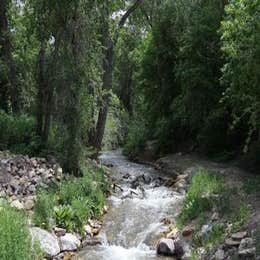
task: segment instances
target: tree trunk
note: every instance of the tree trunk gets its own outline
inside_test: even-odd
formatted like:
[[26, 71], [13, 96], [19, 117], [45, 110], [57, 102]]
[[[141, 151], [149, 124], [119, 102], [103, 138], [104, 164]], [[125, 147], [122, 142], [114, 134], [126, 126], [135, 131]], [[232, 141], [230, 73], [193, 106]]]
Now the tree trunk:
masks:
[[44, 103], [45, 103], [44, 99], [47, 86], [46, 87], [45, 68], [45, 49], [46, 47], [43, 41], [41, 44], [41, 46], [38, 58], [38, 69], [37, 67], [38, 75], [38, 86], [37, 105], [37, 135], [41, 137], [43, 135], [43, 131], [44, 111]]
[[[44, 106], [44, 116], [43, 121], [42, 132], [41, 136], [42, 144], [46, 145], [48, 141], [51, 124], [51, 119], [53, 107], [54, 100], [55, 80], [55, 74], [60, 46], [62, 36], [62, 32], [58, 32], [56, 37], [55, 40], [55, 45], [54, 50], [51, 56], [52, 60], [49, 66], [47, 72], [46, 70], [47, 77], [44, 77], [44, 87], [45, 91], [43, 92], [44, 94], [43, 100], [45, 101]], [[41, 88], [41, 82], [38, 82], [39, 88]]]
[[103, 102], [99, 111], [98, 119], [96, 127], [96, 131], [94, 144], [94, 148], [95, 148], [97, 152], [101, 149], [103, 137], [104, 135], [105, 127], [107, 116], [109, 106], [110, 96], [109, 90], [113, 89], [112, 88], [112, 80], [113, 58], [113, 50], [114, 52], [113, 44], [112, 40], [108, 36], [106, 40], [107, 44], [106, 43], [106, 48], [104, 56], [103, 65], [103, 80], [102, 78], [103, 84], [102, 88], [105, 92]]
[[3, 89], [3, 96], [10, 96], [10, 97], [12, 112], [16, 113], [19, 112], [18, 97], [18, 90], [17, 83], [16, 68], [12, 55], [12, 48], [9, 34], [10, 34], [8, 27], [7, 11], [8, 5], [7, 1], [5, 0], [1, 0], [0, 3], [0, 39], [1, 55], [3, 60], [7, 67], [8, 71], [7, 75], [9, 86], [6, 90], [5, 86]]

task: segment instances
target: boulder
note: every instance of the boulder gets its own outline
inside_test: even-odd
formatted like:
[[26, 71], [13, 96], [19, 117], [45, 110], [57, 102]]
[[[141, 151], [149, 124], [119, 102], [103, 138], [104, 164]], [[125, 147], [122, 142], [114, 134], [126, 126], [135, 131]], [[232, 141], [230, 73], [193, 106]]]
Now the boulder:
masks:
[[41, 249], [46, 255], [48, 257], [53, 257], [60, 253], [60, 248], [57, 237], [54, 235], [50, 233], [45, 230], [41, 229], [37, 227], [32, 227], [34, 228], [30, 228], [30, 232], [32, 237], [32, 241], [35, 243], [38, 243]]
[[166, 238], [161, 238], [158, 242], [156, 246], [156, 251], [158, 255], [169, 256], [174, 256], [175, 254], [175, 245], [174, 240]]
[[66, 233], [65, 235], [60, 237], [59, 239], [60, 241], [61, 251], [74, 251], [78, 249], [80, 247], [81, 243], [79, 239], [74, 235], [70, 233]]

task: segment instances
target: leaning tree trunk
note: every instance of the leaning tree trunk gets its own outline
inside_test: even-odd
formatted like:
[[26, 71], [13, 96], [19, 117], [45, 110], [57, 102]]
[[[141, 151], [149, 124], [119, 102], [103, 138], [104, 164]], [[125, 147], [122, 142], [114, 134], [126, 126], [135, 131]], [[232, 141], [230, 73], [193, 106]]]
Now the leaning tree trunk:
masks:
[[7, 75], [8, 81], [8, 83], [10, 87], [6, 89], [4, 86], [3, 91], [4, 91], [3, 96], [11, 95], [10, 96], [10, 97], [12, 112], [16, 113], [19, 112], [18, 97], [18, 89], [17, 84], [16, 67], [13, 59], [12, 52], [11, 42], [10, 39], [8, 25], [7, 12], [8, 4], [6, 0], [1, 0], [0, 3], [0, 43], [2, 58], [7, 67], [8, 71]]

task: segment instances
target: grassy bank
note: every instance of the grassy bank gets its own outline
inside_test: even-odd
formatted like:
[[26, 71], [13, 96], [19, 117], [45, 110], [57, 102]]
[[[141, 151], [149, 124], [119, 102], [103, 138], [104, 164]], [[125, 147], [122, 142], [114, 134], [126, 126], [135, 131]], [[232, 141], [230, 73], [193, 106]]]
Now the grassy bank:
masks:
[[[190, 186], [181, 212], [178, 218], [178, 224], [180, 228], [191, 224], [195, 226], [195, 231], [192, 238], [193, 245], [195, 249], [193, 254], [196, 255], [196, 248], [202, 247], [206, 249], [207, 251], [223, 242], [225, 237], [231, 233], [239, 230], [246, 222], [250, 212], [246, 203], [245, 203], [243, 191], [236, 188], [230, 189], [225, 182], [224, 178], [214, 173], [204, 170], [199, 170], [192, 178]], [[206, 232], [203, 231], [203, 225], [205, 228], [207, 224]]]

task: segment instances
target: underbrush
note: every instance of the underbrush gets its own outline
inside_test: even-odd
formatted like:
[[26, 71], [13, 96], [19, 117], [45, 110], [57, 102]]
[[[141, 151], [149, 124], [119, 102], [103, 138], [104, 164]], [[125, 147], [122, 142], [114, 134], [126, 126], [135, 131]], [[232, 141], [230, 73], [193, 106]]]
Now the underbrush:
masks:
[[0, 150], [9, 150], [14, 153], [28, 154], [30, 155], [35, 153], [39, 146], [39, 141], [36, 135], [36, 123], [34, 118], [26, 115], [18, 115], [20, 116], [9, 115], [5, 113], [0, 111]]
[[83, 226], [89, 218], [100, 216], [105, 203], [106, 195], [109, 190], [109, 184], [105, 177], [103, 169], [86, 168], [82, 169], [84, 173], [82, 178], [69, 177], [58, 184], [46, 190], [39, 190], [35, 207], [34, 220], [35, 225], [39, 226], [46, 229], [50, 229], [54, 222], [58, 226], [64, 228], [69, 231], [75, 231], [81, 233], [83, 232]]
[[41, 253], [36, 246], [32, 246], [26, 216], [22, 213], [17, 211], [9, 206], [5, 204], [1, 206], [0, 213], [0, 260], [11, 260], [9, 259], [17, 260], [41, 259]]

